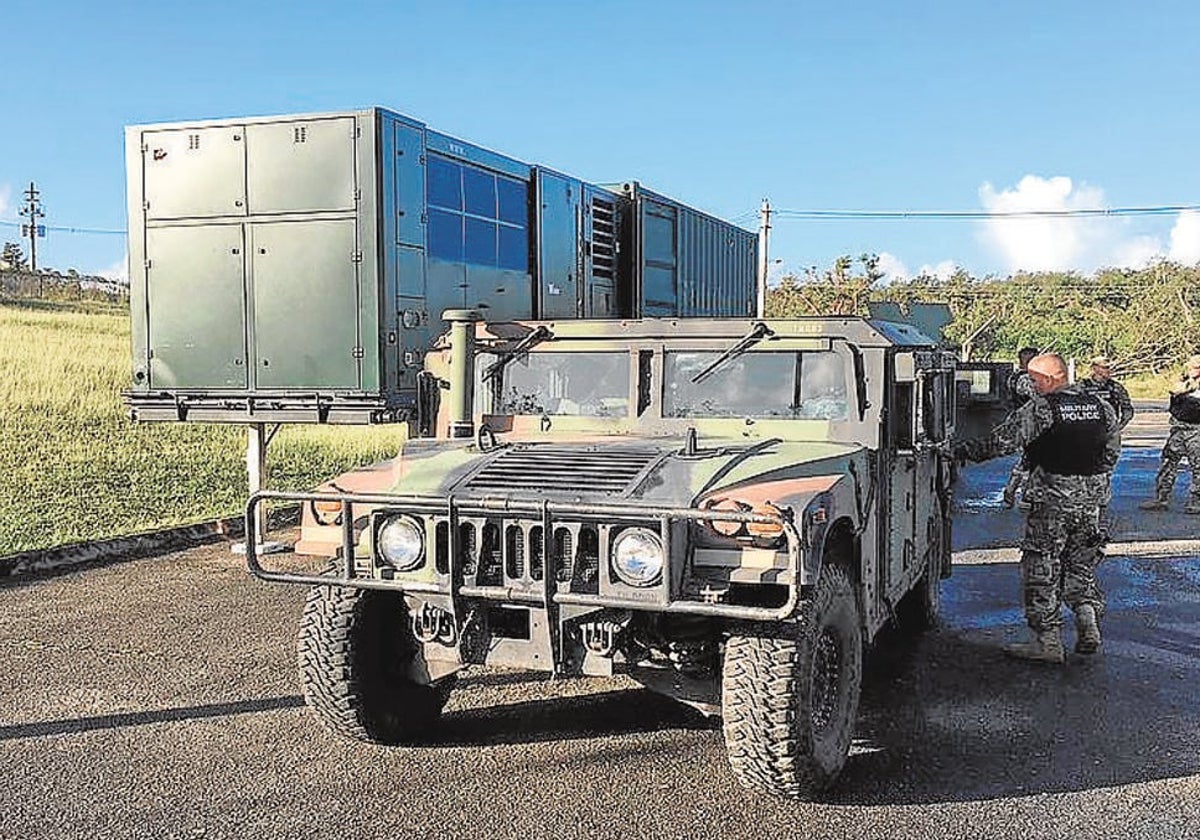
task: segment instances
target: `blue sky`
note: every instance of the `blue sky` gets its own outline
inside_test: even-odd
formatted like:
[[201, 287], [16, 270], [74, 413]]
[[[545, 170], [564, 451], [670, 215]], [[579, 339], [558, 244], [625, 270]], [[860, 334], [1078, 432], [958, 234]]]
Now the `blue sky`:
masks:
[[[138, 123], [385, 106], [482, 145], [600, 183], [631, 179], [720, 216], [757, 226], [755, 211], [764, 196], [778, 209], [964, 210], [1200, 204], [1196, 84], [1200, 79], [1200, 2], [796, 2], [459, 2], [294, 2], [112, 3], [46, 0], [5, 4], [0, 99], [0, 239], [14, 240], [22, 190], [36, 180], [52, 227], [125, 228], [123, 126]], [[1200, 260], [1200, 214], [1147, 217], [987, 221], [776, 221], [770, 248], [777, 273], [827, 265], [841, 253], [879, 252], [895, 275], [959, 265], [976, 274], [1043, 268], [1092, 270], [1101, 265], [1138, 265], [1163, 255], [1191, 263]], [[39, 244], [39, 264], [93, 272], [118, 270], [126, 252], [123, 236], [52, 231]]]

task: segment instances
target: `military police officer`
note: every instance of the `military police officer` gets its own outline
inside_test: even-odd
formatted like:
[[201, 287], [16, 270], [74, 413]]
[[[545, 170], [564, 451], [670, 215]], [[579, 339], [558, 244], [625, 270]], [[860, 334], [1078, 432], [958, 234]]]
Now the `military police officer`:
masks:
[[[1039, 351], [1032, 347], [1022, 347], [1018, 353], [1018, 367], [1010, 376], [1007, 382], [1011, 409], [1015, 411], [1031, 399], [1035, 392], [1033, 381], [1028, 371], [1029, 362], [1038, 355]], [[1013, 466], [1003, 491], [1003, 501], [1007, 507], [1012, 508], [1016, 502], [1017, 494], [1023, 490], [1029, 474], [1029, 467], [1022, 455]]]
[[1191, 472], [1189, 499], [1184, 509], [1188, 514], [1200, 514], [1200, 355], [1193, 355], [1188, 360], [1183, 374], [1170, 388], [1170, 432], [1161, 454], [1161, 462], [1156, 478], [1155, 499], [1141, 503], [1140, 508], [1147, 510], [1167, 510], [1173, 490], [1180, 461], [1186, 456]]
[[1031, 468], [1025, 495], [1030, 504], [1022, 546], [1021, 567], [1026, 619], [1034, 635], [1030, 642], [1008, 646], [1005, 652], [1024, 659], [1060, 663], [1065, 660], [1061, 631], [1061, 601], [1075, 612], [1077, 653], [1094, 654], [1100, 647], [1099, 619], [1104, 607], [1103, 594], [1096, 582], [1095, 567], [1103, 556], [1098, 511], [1107, 494], [1107, 472], [1119, 455], [1118, 420], [1111, 405], [1077, 385], [1069, 384], [1066, 364], [1056, 353], [1035, 356], [1028, 369], [1037, 393], [985, 437], [956, 443], [955, 452], [960, 459], [980, 461], [1023, 450]]

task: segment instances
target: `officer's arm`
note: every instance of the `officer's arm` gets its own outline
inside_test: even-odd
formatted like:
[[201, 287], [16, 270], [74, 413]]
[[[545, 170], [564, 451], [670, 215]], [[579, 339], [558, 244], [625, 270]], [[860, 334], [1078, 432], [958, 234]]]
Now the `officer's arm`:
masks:
[[973, 461], [982, 461], [1012, 453], [1022, 449], [1048, 429], [1053, 422], [1052, 410], [1047, 400], [1035, 398], [1010, 414], [1005, 420], [985, 436], [958, 442], [954, 449], [957, 458]]
[[1127, 390], [1124, 386], [1119, 383], [1114, 383], [1116, 387], [1116, 407], [1119, 413], [1118, 420], [1119, 427], [1123, 429], [1132, 419], [1134, 415], [1134, 410], [1131, 399]]
[[1121, 418], [1124, 412], [1119, 416], [1114, 408], [1105, 402], [1101, 401], [1104, 411], [1108, 435], [1106, 443], [1105, 460], [1106, 465], [1111, 468], [1115, 466], [1119, 458], [1121, 449], [1120, 432], [1126, 421], [1122, 422]]

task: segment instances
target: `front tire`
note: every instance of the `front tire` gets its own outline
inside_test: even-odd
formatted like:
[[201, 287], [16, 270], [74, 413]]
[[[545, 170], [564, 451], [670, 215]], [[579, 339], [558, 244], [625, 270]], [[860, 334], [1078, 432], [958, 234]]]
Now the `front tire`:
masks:
[[854, 594], [845, 570], [826, 565], [811, 598], [802, 603], [798, 619], [777, 635], [734, 635], [726, 643], [722, 684], [723, 729], [729, 760], [735, 776], [745, 787], [785, 797], [814, 798], [827, 788], [841, 772], [847, 758], [858, 707], [862, 676], [862, 632]]
[[428, 737], [428, 728], [439, 716], [454, 684], [453, 676], [432, 685], [419, 684], [411, 677], [410, 666], [417, 653], [417, 644], [408, 627], [408, 612], [401, 593], [343, 587], [317, 586], [310, 591], [304, 610], [298, 641], [298, 663], [306, 702], [326, 728], [346, 738], [384, 744], [413, 743]]

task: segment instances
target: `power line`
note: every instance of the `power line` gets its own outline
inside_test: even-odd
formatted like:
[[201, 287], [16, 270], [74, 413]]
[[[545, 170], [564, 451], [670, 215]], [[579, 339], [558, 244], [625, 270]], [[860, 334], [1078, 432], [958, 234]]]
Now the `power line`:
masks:
[[[42, 228], [47, 231], [67, 233], [93, 234], [110, 235], [126, 235], [127, 231], [123, 229], [94, 228], [88, 227], [60, 226], [43, 225]], [[0, 220], [0, 226], [9, 227], [24, 227], [23, 223]]]
[[1195, 204], [1133, 207], [998, 211], [974, 210], [774, 210], [778, 217], [793, 219], [814, 220], [947, 220], [1100, 217], [1169, 215], [1189, 211], [1200, 211], [1200, 205]]

